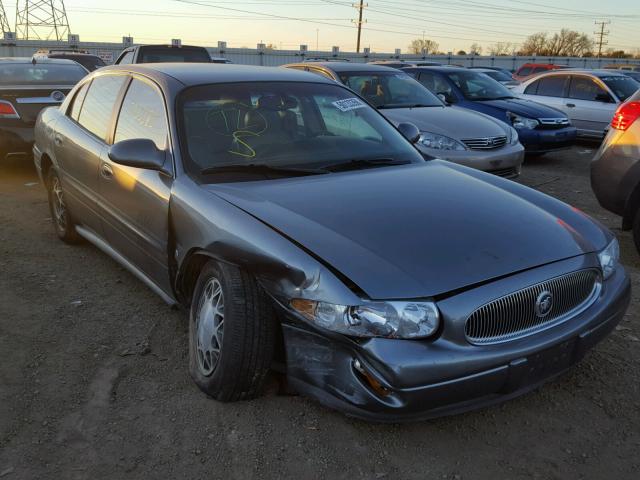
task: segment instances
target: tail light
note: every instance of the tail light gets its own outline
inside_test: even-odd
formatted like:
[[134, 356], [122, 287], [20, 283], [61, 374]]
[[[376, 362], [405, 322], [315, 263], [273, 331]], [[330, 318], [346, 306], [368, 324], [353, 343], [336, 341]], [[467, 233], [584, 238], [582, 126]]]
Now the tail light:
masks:
[[17, 112], [14, 107], [10, 102], [6, 101], [0, 100], [0, 119], [16, 119], [21, 118]]
[[621, 104], [618, 108], [611, 123], [611, 127], [615, 129], [625, 131], [640, 117], [640, 102], [633, 101]]

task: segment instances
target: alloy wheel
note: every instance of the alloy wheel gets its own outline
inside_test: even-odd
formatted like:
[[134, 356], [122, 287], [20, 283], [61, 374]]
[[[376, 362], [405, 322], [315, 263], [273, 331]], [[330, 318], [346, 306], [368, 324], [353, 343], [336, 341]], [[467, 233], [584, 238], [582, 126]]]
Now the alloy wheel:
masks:
[[197, 358], [198, 367], [202, 375], [209, 376], [213, 373], [219, 361], [222, 347], [222, 343], [224, 324], [224, 297], [221, 284], [217, 278], [210, 278], [205, 285], [199, 303], [195, 320], [196, 324], [195, 327]]

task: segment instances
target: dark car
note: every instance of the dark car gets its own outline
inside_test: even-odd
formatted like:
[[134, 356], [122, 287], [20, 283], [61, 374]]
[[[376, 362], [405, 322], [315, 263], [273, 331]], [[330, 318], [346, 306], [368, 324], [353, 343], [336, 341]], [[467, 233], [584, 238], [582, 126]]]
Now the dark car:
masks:
[[640, 253], [640, 90], [618, 107], [614, 115], [607, 134], [591, 165], [591, 181], [593, 190], [600, 204], [606, 209], [622, 217], [622, 229], [627, 230], [632, 230], [636, 247]]
[[[290, 386], [348, 414], [375, 420], [411, 420], [452, 413], [512, 398], [565, 371], [611, 331], [624, 314], [630, 298], [630, 282], [617, 257], [618, 245], [612, 233], [576, 209], [517, 183], [440, 160], [425, 161], [413, 145], [380, 114], [344, 86], [312, 74], [286, 69], [227, 65], [159, 64], [101, 69], [82, 82], [59, 109], [45, 109], [36, 125], [35, 163], [48, 190], [56, 233], [65, 242], [85, 238], [128, 268], [168, 302], [189, 308], [189, 370], [198, 387], [218, 400], [233, 401], [257, 396], [271, 365], [285, 374]], [[415, 140], [416, 128], [401, 128]]]
[[210, 55], [207, 49], [199, 46], [167, 45], [139, 45], [130, 47], [124, 50], [116, 60], [114, 64], [119, 65], [149, 63], [166, 63], [170, 62], [189, 63], [213, 63]]
[[99, 56], [91, 54], [87, 50], [65, 49], [41, 49], [32, 56], [37, 61], [47, 58], [56, 59], [63, 59], [72, 60], [80, 64], [89, 71], [93, 71], [99, 68], [106, 66], [105, 62]]
[[524, 81], [535, 75], [553, 70], [570, 68], [566, 65], [549, 64], [537, 63], [525, 63], [514, 72], [513, 78], [519, 81]]
[[442, 64], [438, 62], [428, 61], [416, 61], [394, 60], [378, 60], [368, 62], [368, 64], [378, 65], [393, 68], [400, 69], [408, 67], [425, 66], [441, 66]]
[[86, 69], [72, 60], [42, 59], [38, 61], [31, 58], [1, 58], [0, 63], [0, 160], [9, 157], [31, 157], [34, 138], [33, 128], [38, 114], [43, 108], [60, 105], [74, 85], [88, 73]]
[[512, 79], [513, 79], [513, 71], [508, 69], [508, 68], [492, 66], [485, 66], [478, 65], [474, 66], [466, 67], [473, 70], [475, 69], [490, 70], [501, 72], [503, 73]]
[[421, 68], [408, 68], [403, 70], [415, 77], [419, 82], [451, 104], [487, 114], [512, 126], [517, 130], [520, 141], [529, 155], [541, 154], [569, 147], [575, 143], [577, 133], [566, 114], [559, 110], [533, 101], [520, 98], [508, 88], [483, 74], [467, 69], [451, 67], [423, 67]]

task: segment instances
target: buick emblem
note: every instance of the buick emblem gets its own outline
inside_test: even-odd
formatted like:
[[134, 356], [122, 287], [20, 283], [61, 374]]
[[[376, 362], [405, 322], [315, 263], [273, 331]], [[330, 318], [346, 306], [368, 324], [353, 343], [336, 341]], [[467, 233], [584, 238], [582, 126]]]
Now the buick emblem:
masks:
[[63, 92], [59, 91], [55, 91], [50, 94], [51, 98], [56, 101], [61, 102], [65, 99], [65, 96]]
[[536, 300], [535, 307], [535, 311], [536, 315], [540, 318], [544, 318], [551, 312], [553, 305], [553, 295], [548, 291], [542, 291], [538, 296]]

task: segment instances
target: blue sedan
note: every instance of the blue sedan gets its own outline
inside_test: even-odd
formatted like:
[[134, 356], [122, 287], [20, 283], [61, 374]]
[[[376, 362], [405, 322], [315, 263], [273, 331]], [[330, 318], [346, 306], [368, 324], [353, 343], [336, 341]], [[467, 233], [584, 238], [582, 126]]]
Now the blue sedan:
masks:
[[468, 69], [451, 67], [418, 67], [403, 69], [421, 83], [448, 103], [480, 112], [494, 117], [514, 127], [517, 131], [521, 142], [528, 154], [542, 154], [571, 146], [576, 140], [576, 130], [563, 112], [539, 103], [517, 97], [510, 90], [486, 75]]

